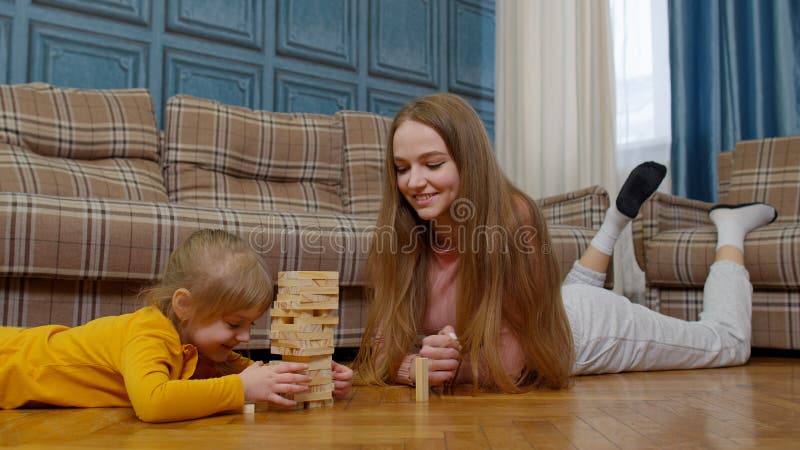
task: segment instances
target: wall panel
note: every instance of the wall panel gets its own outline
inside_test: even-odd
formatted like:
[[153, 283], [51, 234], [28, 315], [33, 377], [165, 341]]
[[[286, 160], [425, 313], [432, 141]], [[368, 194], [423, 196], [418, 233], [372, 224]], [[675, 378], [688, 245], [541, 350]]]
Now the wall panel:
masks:
[[166, 75], [166, 84], [164, 92], [165, 100], [176, 94], [181, 93], [207, 98], [234, 105], [256, 109], [261, 107], [261, 91], [260, 87], [261, 69], [258, 65], [253, 65], [209, 55], [167, 48], [164, 55], [164, 63]]
[[200, 38], [260, 49], [263, 47], [264, 19], [264, 2], [259, 0], [176, 0], [168, 2], [167, 23], [167, 30], [191, 35]]
[[282, 112], [304, 112], [324, 114], [331, 114], [343, 109], [355, 109], [356, 101], [356, 85], [334, 81], [303, 74], [284, 71], [278, 71], [275, 78], [276, 82], [276, 105], [275, 110]]
[[149, 26], [151, 22], [151, 0], [36, 0], [36, 3], [70, 9], [81, 12], [88, 12], [98, 16], [121, 20], [145, 26]]
[[368, 92], [368, 103], [370, 111], [386, 116], [392, 116], [406, 103], [414, 98], [414, 95], [405, 94], [397, 92], [393, 92], [377, 89], [370, 89]]
[[278, 5], [277, 33], [278, 37], [277, 50], [278, 54], [305, 59], [312, 62], [325, 62], [349, 69], [357, 69], [357, 0], [338, 1], [322, 0], [281, 0]]
[[451, 9], [449, 16], [452, 20], [452, 25], [449, 30], [448, 46], [449, 50], [449, 89], [455, 92], [478, 96], [492, 96], [494, 88], [494, 40], [485, 38], [487, 34], [493, 37], [495, 32], [495, 20], [493, 10], [487, 7], [466, 2], [455, 0], [450, 5]]
[[33, 22], [30, 29], [30, 51], [29, 67], [31, 79], [61, 86], [107, 89], [111, 88], [147, 86], [146, 67], [148, 47], [146, 43], [127, 40], [106, 35]]
[[438, 45], [440, 37], [438, 23], [439, 2], [427, 0], [370, 0], [370, 54], [369, 69], [371, 74], [385, 76], [422, 84], [426, 86], [434, 87], [438, 85], [439, 63]]
[[11, 43], [11, 19], [8, 17], [0, 16], [0, 83], [8, 83], [10, 79], [10, 65]]

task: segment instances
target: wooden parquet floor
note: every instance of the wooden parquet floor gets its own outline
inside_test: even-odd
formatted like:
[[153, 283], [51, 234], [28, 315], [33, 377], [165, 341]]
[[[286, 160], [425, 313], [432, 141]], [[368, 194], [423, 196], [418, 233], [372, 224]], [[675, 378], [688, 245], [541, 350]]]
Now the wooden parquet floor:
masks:
[[380, 388], [360, 387], [330, 408], [299, 411], [278, 411], [259, 404], [255, 414], [229, 413], [197, 420], [166, 424], [149, 424], [138, 421], [129, 409], [43, 409], [0, 411], [0, 445], [24, 448], [127, 449], [260, 449], [264, 448], [339, 449], [372, 448], [413, 449], [515, 449], [519, 448], [586, 449], [627, 448], [800, 448], [800, 358], [755, 357], [744, 367], [709, 370], [619, 374], [576, 378], [572, 389], [512, 395], [482, 393], [474, 396], [467, 389], [446, 397], [432, 392], [429, 403], [414, 403], [413, 389], [401, 387]]

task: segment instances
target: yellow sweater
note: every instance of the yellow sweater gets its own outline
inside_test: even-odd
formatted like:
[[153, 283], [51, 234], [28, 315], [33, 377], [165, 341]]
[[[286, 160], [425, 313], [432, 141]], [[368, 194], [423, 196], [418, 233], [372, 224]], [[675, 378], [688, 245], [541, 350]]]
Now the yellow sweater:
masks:
[[[74, 328], [57, 325], [42, 326], [28, 329], [0, 327], [0, 409], [18, 408], [28, 403], [78, 407], [132, 407], [141, 420], [149, 422], [163, 422], [201, 417], [221, 411], [241, 408], [244, 403], [244, 390], [237, 374], [205, 379], [189, 379], [195, 372], [198, 362], [197, 349], [191, 345], [182, 345], [178, 334], [170, 320], [154, 307], [147, 307], [130, 314], [100, 318]], [[234, 354], [229, 361], [227, 373], [239, 372], [252, 361]], [[214, 373], [204, 366], [202, 377]]]

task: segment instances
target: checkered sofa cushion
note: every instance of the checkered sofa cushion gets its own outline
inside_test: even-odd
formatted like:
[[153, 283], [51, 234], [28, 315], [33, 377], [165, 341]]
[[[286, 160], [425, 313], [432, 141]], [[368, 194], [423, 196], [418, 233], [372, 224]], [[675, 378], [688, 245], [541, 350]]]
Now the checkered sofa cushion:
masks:
[[[716, 232], [713, 226], [701, 227], [666, 231], [659, 233], [648, 242], [645, 257], [647, 259], [646, 276], [650, 284], [662, 286], [702, 288], [716, 253]], [[779, 222], [757, 229], [748, 234], [744, 247], [746, 258], [745, 265], [750, 275], [751, 282], [754, 288], [777, 289], [800, 289], [800, 223], [789, 224]]]
[[[571, 192], [536, 200], [547, 223], [551, 242], [546, 246], [545, 251], [554, 251], [560, 264], [562, 278], [566, 276], [571, 269], [574, 262], [580, 258], [601, 225], [609, 204], [608, 193], [598, 185]], [[609, 267], [606, 277], [606, 287], [612, 288], [613, 284], [613, 268]]]
[[167, 101], [165, 125], [166, 145], [164, 160], [165, 177], [170, 200], [176, 203], [248, 210], [341, 213], [345, 211], [341, 197], [343, 162], [341, 117], [333, 115], [292, 114], [257, 111], [178, 94]]
[[768, 202], [779, 210], [779, 223], [798, 223], [800, 219], [800, 136], [746, 141], [738, 143], [732, 155], [732, 164], [729, 190], [725, 196], [720, 196], [720, 203]]
[[344, 129], [344, 176], [342, 197], [345, 210], [348, 214], [377, 216], [380, 207], [382, 192], [382, 178], [388, 134], [392, 119], [370, 113], [351, 111], [341, 111], [336, 114], [341, 117]]
[[56, 88], [45, 84], [0, 86], [0, 191], [61, 196], [151, 201], [166, 201], [166, 194], [159, 164], [158, 133], [150, 94], [144, 89], [105, 91]]

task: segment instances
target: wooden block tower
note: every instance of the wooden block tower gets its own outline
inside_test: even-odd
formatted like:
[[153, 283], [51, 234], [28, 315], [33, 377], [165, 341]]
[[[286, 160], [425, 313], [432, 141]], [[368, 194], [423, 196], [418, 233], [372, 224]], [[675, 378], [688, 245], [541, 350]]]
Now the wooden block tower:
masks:
[[[314, 271], [290, 271], [278, 273], [278, 293], [271, 312], [271, 353], [282, 355], [283, 362], [301, 362], [309, 365], [307, 374], [313, 378], [309, 384], [309, 391], [287, 397], [308, 408], [333, 405], [332, 361], [334, 332], [338, 319], [339, 295], [339, 281], [338, 272]], [[278, 365], [281, 361], [272, 361]]]

